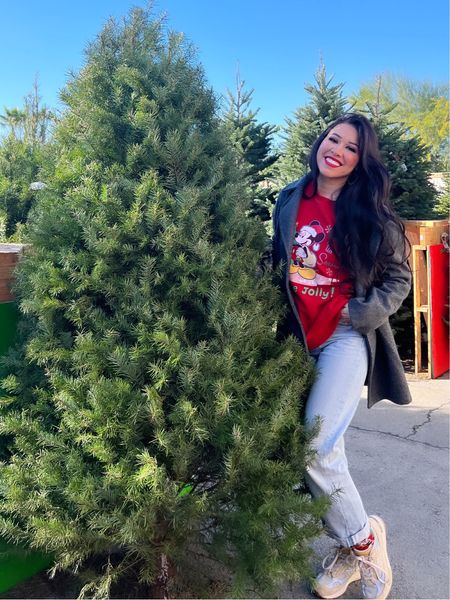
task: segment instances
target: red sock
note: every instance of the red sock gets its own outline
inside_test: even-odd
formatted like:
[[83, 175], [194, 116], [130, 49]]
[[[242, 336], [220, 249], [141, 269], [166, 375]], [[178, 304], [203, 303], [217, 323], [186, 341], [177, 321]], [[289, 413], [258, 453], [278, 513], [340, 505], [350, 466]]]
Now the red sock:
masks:
[[355, 545], [352, 546], [352, 548], [358, 551], [364, 551], [368, 549], [374, 542], [374, 537], [372, 533], [370, 533], [370, 534], [366, 539], [361, 541], [359, 544]]

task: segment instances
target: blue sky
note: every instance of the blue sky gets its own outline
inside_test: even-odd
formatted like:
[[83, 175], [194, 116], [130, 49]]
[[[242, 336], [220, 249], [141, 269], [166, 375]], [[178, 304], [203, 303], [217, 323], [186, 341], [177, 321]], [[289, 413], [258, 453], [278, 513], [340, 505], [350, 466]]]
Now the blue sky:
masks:
[[[234, 89], [237, 67], [248, 88], [254, 88], [254, 108], [260, 107], [259, 119], [279, 125], [307, 100], [303, 85], [312, 82], [322, 55], [328, 71], [336, 83], [345, 82], [345, 93], [356, 91], [362, 83], [373, 80], [377, 74], [388, 71], [416, 79], [439, 83], [448, 81], [449, 18], [447, 0], [378, 0], [371, 2], [364, 0], [220, 0], [155, 0], [154, 13], [167, 12], [169, 27], [184, 32], [197, 48], [209, 82], [219, 95], [225, 96], [227, 88]], [[70, 71], [79, 69], [84, 59], [83, 51], [89, 41], [93, 40], [109, 16], [119, 18], [125, 15], [131, 6], [146, 6], [143, 0], [1, 0], [0, 32], [0, 112], [5, 107], [20, 106], [37, 74], [44, 103], [53, 108], [58, 105], [58, 92], [64, 84]]]

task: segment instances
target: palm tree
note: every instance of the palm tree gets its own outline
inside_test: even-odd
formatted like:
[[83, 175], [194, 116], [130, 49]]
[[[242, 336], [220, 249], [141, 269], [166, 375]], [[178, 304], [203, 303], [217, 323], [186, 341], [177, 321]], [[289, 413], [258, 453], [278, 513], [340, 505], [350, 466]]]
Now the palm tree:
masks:
[[1, 126], [10, 128], [10, 132], [14, 138], [21, 137], [19, 133], [24, 126], [26, 121], [26, 112], [17, 108], [10, 108], [4, 107], [5, 113], [6, 114], [0, 115], [0, 122]]

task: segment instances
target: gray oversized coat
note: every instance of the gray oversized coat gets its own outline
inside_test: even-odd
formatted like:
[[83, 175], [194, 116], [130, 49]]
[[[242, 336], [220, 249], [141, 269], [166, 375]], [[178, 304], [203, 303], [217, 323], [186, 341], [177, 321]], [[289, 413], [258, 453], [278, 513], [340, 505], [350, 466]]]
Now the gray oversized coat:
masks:
[[[353, 328], [364, 336], [369, 354], [369, 368], [366, 382], [368, 386], [368, 408], [384, 398], [398, 404], [407, 404], [412, 401], [389, 321], [389, 316], [396, 312], [408, 294], [411, 284], [411, 273], [404, 256], [404, 245], [395, 226], [391, 226], [384, 232], [395, 250], [394, 255], [386, 259], [387, 263], [381, 282], [365, 289], [356, 279], [355, 284], [355, 297], [351, 299], [348, 304], [350, 318]], [[272, 243], [272, 258], [275, 269], [281, 262], [283, 268], [281, 286], [287, 297], [288, 313], [284, 322], [280, 327], [282, 334], [293, 334], [306, 346], [304, 333], [289, 284], [289, 265], [295, 230], [297, 212], [303, 193], [305, 177], [285, 187], [280, 194], [274, 209], [273, 220], [274, 233]], [[378, 251], [381, 241], [375, 237], [367, 242]], [[397, 244], [394, 237], [398, 238]]]

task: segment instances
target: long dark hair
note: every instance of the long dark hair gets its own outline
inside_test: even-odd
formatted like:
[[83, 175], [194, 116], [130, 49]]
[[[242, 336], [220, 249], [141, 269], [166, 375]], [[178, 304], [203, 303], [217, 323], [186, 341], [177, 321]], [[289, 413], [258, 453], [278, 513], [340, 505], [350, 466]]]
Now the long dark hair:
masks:
[[[372, 125], [366, 117], [357, 113], [347, 113], [336, 119], [317, 139], [312, 147], [309, 159], [310, 175], [313, 185], [313, 196], [317, 191], [317, 180], [319, 173], [317, 161], [317, 152], [320, 145], [334, 127], [342, 123], [353, 125], [358, 132], [359, 162], [340, 192], [336, 202], [336, 222], [331, 234], [331, 243], [343, 267], [347, 269], [353, 277], [358, 279], [363, 285], [368, 286], [381, 279], [388, 258], [394, 254], [395, 246], [403, 244], [403, 257], [407, 257], [409, 245], [405, 237], [405, 228], [393, 209], [389, 199], [390, 189], [390, 180], [388, 172], [380, 156], [377, 136]], [[397, 235], [386, 237], [386, 226], [393, 228]]]

